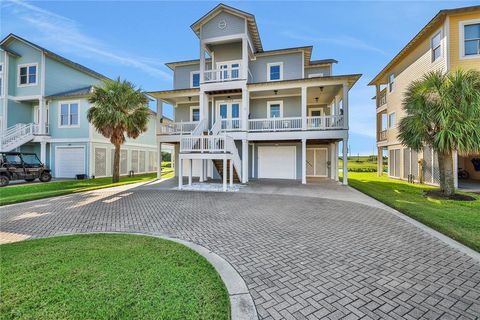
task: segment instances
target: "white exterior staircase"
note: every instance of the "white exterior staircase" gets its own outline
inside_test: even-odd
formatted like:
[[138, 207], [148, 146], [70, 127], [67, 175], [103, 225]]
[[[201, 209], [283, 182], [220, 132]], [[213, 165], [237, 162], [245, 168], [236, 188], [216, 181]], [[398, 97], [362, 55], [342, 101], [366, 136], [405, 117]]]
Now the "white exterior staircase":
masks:
[[23, 124], [22, 122], [8, 128], [4, 131], [0, 133], [0, 151], [5, 152], [11, 151], [30, 141], [34, 139], [35, 134], [38, 133], [38, 125], [33, 123]]

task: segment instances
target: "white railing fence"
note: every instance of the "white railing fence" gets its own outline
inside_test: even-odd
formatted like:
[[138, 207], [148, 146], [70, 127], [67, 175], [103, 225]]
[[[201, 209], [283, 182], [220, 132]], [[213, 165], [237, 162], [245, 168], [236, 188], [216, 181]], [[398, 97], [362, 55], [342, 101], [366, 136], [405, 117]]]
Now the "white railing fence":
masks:
[[202, 119], [191, 133], [192, 136], [198, 136], [202, 134], [206, 129], [207, 131], [208, 123], [207, 119], [203, 119], [203, 121]]
[[227, 131], [231, 131], [238, 130], [242, 129], [242, 124], [241, 119], [237, 118], [223, 118], [225, 119], [221, 119], [221, 129]]
[[32, 139], [35, 132], [36, 125], [32, 123], [24, 124], [20, 123], [13, 126], [4, 131], [0, 136], [0, 150], [5, 151], [9, 151], [22, 144]]
[[250, 131], [279, 131], [302, 130], [302, 117], [286, 117], [284, 118], [275, 118], [253, 119], [249, 119], [249, 127], [248, 125]]
[[307, 129], [312, 130], [317, 130], [338, 129], [344, 129], [344, 115], [326, 115], [324, 116], [311, 116], [307, 117]]
[[222, 127], [222, 123], [221, 119], [215, 122], [209, 132], [211, 136], [212, 135], [217, 135], [220, 131]]
[[225, 136], [226, 142], [226, 149], [232, 156], [231, 160], [233, 161], [233, 165], [237, 173], [239, 179], [241, 179], [242, 175], [242, 163], [238, 153], [238, 150], [236, 146], [233, 138], [228, 136]]
[[226, 153], [227, 151], [225, 147], [225, 136], [217, 135], [202, 135], [200, 136], [186, 136], [181, 138], [180, 143], [180, 152], [188, 153], [192, 152], [197, 153]]
[[191, 122], [179, 122], [169, 123], [163, 124], [162, 122], [159, 126], [159, 133], [162, 134], [188, 134], [192, 132], [196, 128], [199, 123], [199, 121], [193, 121]]
[[241, 66], [240, 63], [238, 67], [232, 67], [217, 69], [206, 70], [204, 73], [204, 82], [220, 82], [238, 80], [243, 79]]

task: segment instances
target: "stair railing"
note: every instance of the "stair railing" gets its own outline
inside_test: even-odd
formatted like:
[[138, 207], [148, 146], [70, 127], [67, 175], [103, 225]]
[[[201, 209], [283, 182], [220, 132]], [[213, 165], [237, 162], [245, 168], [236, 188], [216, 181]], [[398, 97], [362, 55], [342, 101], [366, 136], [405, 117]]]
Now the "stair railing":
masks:
[[232, 157], [233, 164], [237, 172], [239, 178], [241, 181], [242, 174], [241, 169], [242, 171], [242, 166], [240, 156], [239, 158], [238, 150], [232, 137], [225, 135], [225, 148], [227, 152], [231, 153]]

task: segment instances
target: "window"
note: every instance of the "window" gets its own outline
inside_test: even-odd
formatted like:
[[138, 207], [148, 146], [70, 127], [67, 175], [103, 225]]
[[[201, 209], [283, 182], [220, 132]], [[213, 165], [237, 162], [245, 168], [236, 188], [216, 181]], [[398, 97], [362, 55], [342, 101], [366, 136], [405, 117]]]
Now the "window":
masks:
[[200, 114], [199, 107], [197, 106], [191, 106], [190, 109], [190, 121], [200, 121]]
[[400, 149], [393, 149], [389, 150], [389, 157], [388, 162], [389, 176], [394, 177], [400, 177]]
[[191, 87], [199, 87], [200, 85], [200, 73], [196, 71], [195, 72], [191, 72]]
[[436, 61], [441, 55], [441, 32], [436, 33], [431, 39], [432, 61], [432, 62]]
[[0, 63], [0, 97], [3, 97], [3, 65], [4, 64]]
[[395, 112], [393, 112], [388, 115], [388, 128], [391, 128], [395, 127], [396, 123], [396, 116]]
[[267, 103], [268, 114], [268, 118], [279, 118], [283, 117], [283, 101], [271, 101]]
[[478, 23], [468, 24], [463, 25], [463, 30], [464, 52], [464, 56], [468, 57], [469, 56], [476, 56], [480, 55], [480, 20]]
[[268, 81], [274, 81], [283, 80], [283, 63], [279, 62], [280, 63], [271, 63], [267, 64], [267, 77]]
[[59, 126], [62, 127], [75, 127], [79, 126], [79, 105], [76, 101], [75, 103], [60, 103], [59, 122]]
[[394, 74], [390, 74], [388, 78], [388, 84], [389, 92], [393, 92], [394, 88], [395, 75]]
[[36, 85], [37, 83], [37, 64], [31, 64], [27, 65], [19, 65], [18, 68], [18, 85], [21, 86]]

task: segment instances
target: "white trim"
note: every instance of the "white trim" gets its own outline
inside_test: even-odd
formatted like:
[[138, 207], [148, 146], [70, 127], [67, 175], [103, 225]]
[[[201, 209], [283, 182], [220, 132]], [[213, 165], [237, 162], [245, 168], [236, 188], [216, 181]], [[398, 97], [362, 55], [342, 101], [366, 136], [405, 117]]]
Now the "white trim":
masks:
[[250, 96], [251, 101], [252, 100], [259, 99], [273, 99], [289, 97], [301, 97], [301, 93], [297, 93], [299, 94], [279, 94], [275, 95], [261, 96]]
[[480, 58], [480, 54], [466, 56], [465, 53], [465, 44], [464, 31], [464, 27], [467, 25], [476, 24], [480, 24], [480, 19], [473, 19], [469, 20], [461, 21], [459, 23], [459, 55], [460, 53], [459, 59], [462, 60], [472, 59], [476, 59]]
[[308, 78], [319, 77], [324, 77], [324, 73], [311, 73], [313, 74], [309, 74], [308, 77]]
[[[197, 71], [191, 71], [190, 74], [190, 88], [199, 88], [200, 86], [200, 72], [199, 70]], [[199, 76], [199, 86], [193, 86], [193, 76], [194, 74], [198, 74]]]
[[272, 117], [271, 116], [271, 105], [278, 104], [280, 105], [280, 117], [278, 118], [283, 118], [283, 100], [278, 100], [276, 101], [267, 101], [267, 118], [274, 118]]
[[41, 99], [43, 97], [40, 95], [36, 95], [24, 96], [20, 96], [20, 97], [8, 95], [8, 99], [10, 100], [17, 101], [37, 100]]
[[[225, 119], [241, 119], [242, 117], [241, 111], [242, 109], [242, 100], [240, 99], [235, 99], [227, 100], [223, 99], [225, 100], [216, 100], [215, 103], [215, 120], [220, 119], [220, 105], [223, 104], [227, 105], [227, 116]], [[232, 115], [232, 105], [234, 104], [238, 104], [239, 106], [239, 116], [236, 118], [234, 118], [230, 115]]]
[[[80, 126], [80, 113], [81, 115], [80, 106], [80, 101], [78, 100], [71, 100], [69, 101], [59, 101], [58, 104], [58, 128], [79, 128]], [[78, 123], [75, 125], [68, 124], [66, 125], [62, 125], [61, 122], [61, 108], [62, 104], [64, 104], [68, 105], [68, 111], [67, 118], [69, 124], [70, 122], [70, 105], [75, 104], [77, 104], [78, 108]]]
[[[395, 73], [391, 73], [388, 75], [387, 82], [387, 93], [393, 93], [395, 90], [395, 82], [396, 78]], [[393, 80], [391, 83], [390, 80], [391, 76], [393, 76]]]
[[0, 62], [1, 71], [0, 72], [1, 85], [0, 88], [0, 98], [3, 98], [5, 95], [5, 80], [4, 76], [5, 72], [5, 64], [2, 62]]
[[446, 68], [445, 72], [448, 72], [450, 69], [450, 53], [451, 55], [450, 48], [450, 18], [448, 15], [446, 18], [446, 21], [444, 25], [445, 33], [445, 44]]
[[[283, 79], [283, 62], [270, 62], [272, 63], [267, 63], [267, 81], [282, 81]], [[279, 66], [280, 68], [280, 78], [278, 79], [273, 80], [269, 77], [271, 76], [270, 69], [273, 66]]]
[[[57, 173], [58, 171], [58, 163], [57, 150], [60, 148], [64, 148], [62, 149], [69, 148], [82, 148], [83, 150], [83, 158], [84, 156], [83, 163], [83, 173], [89, 175], [88, 171], [87, 173], [86, 170], [86, 156], [85, 152], [86, 150], [85, 145], [56, 145], [55, 148], [55, 176], [56, 178], [59, 177]], [[63, 178], [65, 177], [61, 177], [59, 178]]]
[[324, 108], [322, 107], [313, 107], [315, 108], [310, 108], [308, 109], [309, 113], [309, 116], [312, 116], [312, 111], [320, 111], [322, 116], [325, 115]]
[[[39, 72], [38, 63], [28, 63], [24, 64], [21, 64], [17, 65], [17, 87], [25, 87], [34, 86], [38, 85], [39, 81], [38, 79], [39, 75]], [[20, 69], [24, 67], [27, 67], [27, 83], [25, 84], [21, 84], [20, 81]], [[30, 75], [28, 71], [30, 66], [35, 66], [36, 68], [35, 79], [35, 83], [29, 83], [29, 75]]]
[[[189, 114], [190, 118], [190, 122], [191, 122], [195, 121], [193, 119], [193, 109], [198, 109], [200, 113], [200, 107], [197, 105], [193, 105], [191, 106], [190, 107], [190, 112]], [[197, 120], [200, 121], [200, 120], [201, 119]]]
[[[430, 38], [429, 43], [430, 41], [431, 60], [432, 64], [435, 64], [442, 60], [445, 51], [443, 47], [444, 35], [442, 28], [441, 28], [434, 32]], [[433, 48], [433, 40], [438, 34], [440, 37], [440, 39], [438, 47], [435, 47], [441, 49], [440, 50], [440, 54], [438, 58], [434, 60], [434, 55], [433, 57], [434, 49], [436, 48]]]

